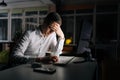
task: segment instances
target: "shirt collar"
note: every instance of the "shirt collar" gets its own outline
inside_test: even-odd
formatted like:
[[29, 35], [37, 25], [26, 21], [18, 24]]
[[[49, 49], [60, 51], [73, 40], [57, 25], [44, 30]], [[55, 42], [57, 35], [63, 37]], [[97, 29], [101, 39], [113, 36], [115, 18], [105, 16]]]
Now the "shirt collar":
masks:
[[40, 29], [39, 28], [36, 30], [36, 34], [41, 36], [40, 37], [44, 36], [43, 35]]
[[[37, 28], [36, 34], [39, 35], [41, 36], [39, 37], [43, 37], [44, 36], [41, 30], [39, 29], [41, 28]], [[56, 32], [52, 32], [50, 35], [54, 33]]]

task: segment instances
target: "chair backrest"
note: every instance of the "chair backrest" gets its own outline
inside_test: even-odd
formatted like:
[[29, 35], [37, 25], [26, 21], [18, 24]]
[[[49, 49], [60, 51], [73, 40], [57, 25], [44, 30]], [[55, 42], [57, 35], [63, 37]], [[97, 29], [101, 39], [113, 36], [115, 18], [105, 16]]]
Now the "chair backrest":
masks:
[[91, 52], [91, 48], [90, 50], [89, 46], [91, 38], [92, 31], [93, 27], [92, 24], [89, 24], [91, 23], [86, 20], [84, 20], [82, 25], [81, 32], [80, 36], [77, 50], [77, 54], [80, 54], [86, 52], [84, 51]]

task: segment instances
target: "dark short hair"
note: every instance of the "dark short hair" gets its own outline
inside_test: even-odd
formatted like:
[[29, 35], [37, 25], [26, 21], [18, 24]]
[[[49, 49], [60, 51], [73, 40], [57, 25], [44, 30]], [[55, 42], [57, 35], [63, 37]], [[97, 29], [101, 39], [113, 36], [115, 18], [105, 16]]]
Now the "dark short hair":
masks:
[[60, 16], [57, 12], [51, 12], [45, 17], [44, 22], [44, 24], [49, 25], [54, 22], [56, 22], [61, 25], [62, 24], [62, 20]]

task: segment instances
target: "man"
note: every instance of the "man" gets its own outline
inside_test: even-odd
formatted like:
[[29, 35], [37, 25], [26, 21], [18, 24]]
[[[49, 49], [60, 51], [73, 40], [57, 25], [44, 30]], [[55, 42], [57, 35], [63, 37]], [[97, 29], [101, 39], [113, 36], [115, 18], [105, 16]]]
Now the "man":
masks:
[[[48, 14], [45, 19], [43, 23], [43, 25], [41, 25], [36, 29], [33, 31], [26, 31], [19, 43], [15, 48], [13, 51], [14, 53], [12, 57], [13, 61], [18, 64], [20, 63], [24, 63], [36, 61], [39, 62], [44, 61], [42, 62], [46, 61], [50, 61], [57, 62], [60, 54], [62, 53], [63, 46], [64, 44], [64, 40], [65, 40], [63, 31], [61, 29], [62, 20], [59, 14], [55, 12], [52, 12]], [[46, 56], [46, 53], [48, 53], [48, 51], [52, 53], [51, 54], [50, 56]]]

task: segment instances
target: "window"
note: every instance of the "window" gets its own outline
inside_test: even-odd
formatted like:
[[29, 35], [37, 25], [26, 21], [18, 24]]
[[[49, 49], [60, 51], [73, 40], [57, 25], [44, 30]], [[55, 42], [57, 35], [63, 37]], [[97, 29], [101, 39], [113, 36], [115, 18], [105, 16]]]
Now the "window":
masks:
[[7, 40], [8, 39], [7, 34], [8, 34], [7, 31], [7, 26], [8, 20], [6, 19], [0, 19], [0, 40]]
[[66, 38], [65, 44], [68, 44], [67, 41], [69, 38], [71, 41], [69, 45], [74, 45], [78, 44], [80, 36], [81, 28], [82, 28], [83, 20], [85, 20], [89, 21], [90, 24], [93, 25], [93, 9], [83, 9], [79, 10], [70, 10], [64, 11], [61, 13], [63, 21], [63, 23], [62, 27], [65, 34], [65, 38]]
[[13, 37], [20, 33], [22, 33], [22, 19], [23, 15], [22, 17], [23, 13], [23, 10], [21, 9], [14, 9], [12, 10], [11, 19], [11, 40], [13, 40], [15, 38]]
[[22, 33], [22, 19], [16, 18], [17, 19], [12, 19], [12, 27], [11, 31], [12, 29], [11, 33], [11, 37], [13, 40], [14, 36], [15, 36], [20, 33]]
[[117, 40], [117, 30], [118, 20], [117, 22], [118, 19], [117, 6], [113, 5], [98, 5], [96, 8], [96, 27], [97, 25], [96, 30], [96, 42], [99, 43], [109, 43], [113, 41]]
[[47, 7], [43, 8], [45, 7], [40, 8], [42, 7], [34, 7], [32, 8], [20, 8], [10, 9], [0, 10], [0, 40], [1, 42], [6, 41], [8, 42], [13, 40], [15, 36], [20, 34], [26, 30], [30, 29], [34, 29], [39, 26], [39, 25], [43, 23], [44, 18], [48, 12], [48, 8]]
[[33, 30], [41, 24], [42, 24], [44, 17], [47, 15], [48, 11], [47, 9], [42, 9], [41, 11], [41, 8], [28, 8], [26, 9], [25, 10], [25, 30], [33, 29], [31, 30]]
[[[65, 36], [66, 39], [71, 39], [71, 40], [70, 44], [74, 44], [73, 40], [74, 36], [74, 26], [73, 28], [74, 24], [74, 16], [64, 16], [63, 21], [63, 28], [65, 29], [63, 29]], [[68, 43], [67, 42], [67, 44], [68, 44]]]
[[8, 10], [2, 10], [4, 11], [0, 11], [0, 40], [3, 41], [4, 39], [4, 41], [8, 40], [8, 33], [9, 35], [8, 28]]

